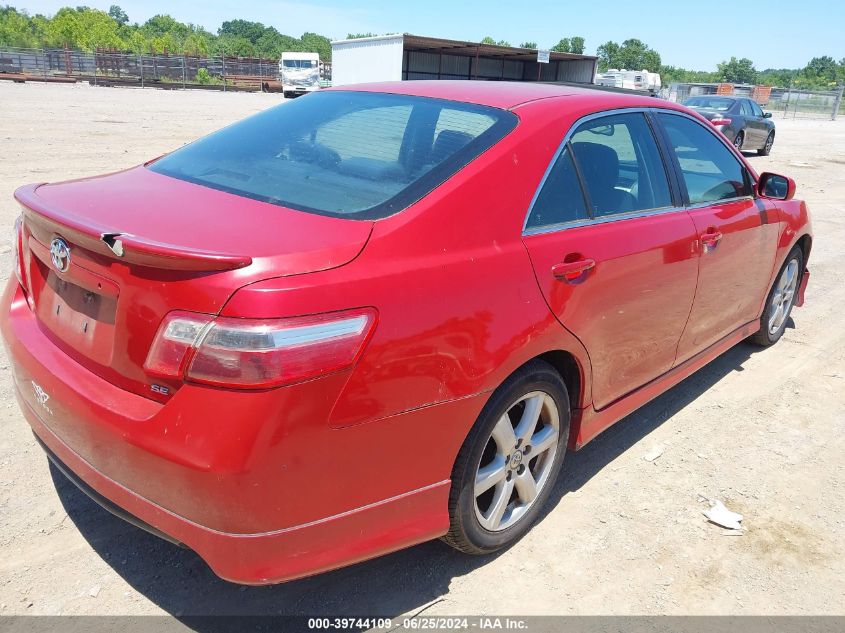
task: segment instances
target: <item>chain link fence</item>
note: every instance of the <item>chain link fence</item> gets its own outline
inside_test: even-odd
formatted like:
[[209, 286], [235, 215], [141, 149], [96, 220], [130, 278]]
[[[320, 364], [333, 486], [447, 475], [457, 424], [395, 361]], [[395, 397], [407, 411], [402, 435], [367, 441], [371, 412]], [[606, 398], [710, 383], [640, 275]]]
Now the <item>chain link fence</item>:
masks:
[[[771, 90], [756, 90], [754, 85], [734, 85], [730, 95], [755, 98], [765, 110], [772, 112], [774, 118], [811, 119], [835, 119], [840, 112], [843, 98], [843, 87], [829, 91], [815, 91], [786, 88], [771, 88]], [[693, 96], [723, 94], [725, 92], [718, 92], [720, 84], [691, 84], [673, 83], [661, 90], [660, 96], [665, 99], [680, 103]]]

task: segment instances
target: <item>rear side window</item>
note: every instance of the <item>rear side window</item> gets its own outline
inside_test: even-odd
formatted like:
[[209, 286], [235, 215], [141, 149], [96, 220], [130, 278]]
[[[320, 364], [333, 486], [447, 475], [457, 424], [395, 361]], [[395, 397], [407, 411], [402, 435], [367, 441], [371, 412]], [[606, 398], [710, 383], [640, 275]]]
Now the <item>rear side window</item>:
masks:
[[585, 122], [577, 128], [547, 176], [534, 202], [525, 228], [531, 228], [672, 206], [672, 200], [665, 167], [650, 127], [641, 112], [616, 115], [610, 115]]
[[584, 123], [576, 130], [570, 141], [574, 156], [581, 173], [593, 216], [597, 217], [655, 209], [671, 206], [672, 201], [665, 169], [655, 140], [643, 114], [631, 113], [604, 117]]
[[568, 145], [559, 156], [549, 173], [543, 186], [537, 196], [525, 228], [535, 228], [586, 219], [590, 217], [583, 197], [581, 188]]
[[658, 117], [666, 131], [671, 145], [678, 160], [691, 205], [712, 202], [751, 195], [751, 186], [744, 167], [729, 149], [709, 130], [699, 123], [683, 116], [660, 113]]
[[346, 91], [325, 91], [282, 104], [205, 137], [152, 163], [149, 168], [154, 172], [239, 195], [318, 214], [363, 219], [377, 219], [395, 213], [424, 196], [506, 135], [518, 123], [515, 114], [495, 108], [422, 97]]

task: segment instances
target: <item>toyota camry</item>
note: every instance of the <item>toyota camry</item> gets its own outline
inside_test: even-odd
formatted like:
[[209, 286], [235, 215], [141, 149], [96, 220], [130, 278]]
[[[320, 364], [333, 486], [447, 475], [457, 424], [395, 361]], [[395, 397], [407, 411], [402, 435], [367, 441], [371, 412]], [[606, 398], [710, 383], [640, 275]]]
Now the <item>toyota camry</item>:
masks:
[[756, 171], [707, 120], [683, 106], [633, 95], [527, 83], [417, 81], [329, 89], [274, 107], [143, 165], [108, 175], [19, 188], [14, 195], [23, 210], [15, 228], [15, 270], [4, 293], [0, 318], [22, 412], [51, 462], [106, 508], [147, 530], [195, 550], [223, 579], [262, 585], [314, 574], [438, 537], [470, 555], [493, 552], [516, 542], [537, 520], [568, 453], [743, 340], [765, 347], [778, 341], [804, 297], [812, 239], [808, 213], [790, 177]]

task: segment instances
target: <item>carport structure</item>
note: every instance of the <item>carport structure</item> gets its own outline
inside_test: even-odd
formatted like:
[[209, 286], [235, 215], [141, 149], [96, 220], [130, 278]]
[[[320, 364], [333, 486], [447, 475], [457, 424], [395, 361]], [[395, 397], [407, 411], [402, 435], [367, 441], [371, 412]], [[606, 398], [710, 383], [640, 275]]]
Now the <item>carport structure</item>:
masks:
[[462, 79], [496, 81], [541, 81], [591, 84], [594, 80], [597, 64], [597, 57], [570, 53], [549, 52], [549, 63], [538, 63], [538, 50], [404, 34], [332, 41], [333, 85], [378, 81], [434, 79]]

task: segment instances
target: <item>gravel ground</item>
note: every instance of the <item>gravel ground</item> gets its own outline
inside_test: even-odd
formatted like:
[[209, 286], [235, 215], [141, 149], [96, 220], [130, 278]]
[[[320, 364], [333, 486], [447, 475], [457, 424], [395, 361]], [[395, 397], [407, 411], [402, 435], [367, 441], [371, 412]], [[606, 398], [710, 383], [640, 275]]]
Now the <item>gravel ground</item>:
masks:
[[[778, 345], [763, 351], [741, 344], [604, 434], [577, 454], [570, 454], [543, 519], [519, 544], [495, 557], [463, 557], [437, 541], [331, 573], [275, 587], [245, 588], [218, 580], [199, 558], [121, 522], [95, 505], [49, 468], [15, 403], [6, 357], [0, 362], [0, 614], [379, 614], [395, 616], [429, 605], [428, 614], [843, 614], [845, 595], [845, 285], [845, 122], [777, 120], [778, 137], [771, 157], [750, 159], [757, 168], [792, 174], [812, 211], [816, 240], [810, 263], [812, 274], [805, 307], [793, 313], [794, 322]], [[94, 88], [86, 85], [1, 84], [0, 93], [0, 225], [10, 228], [18, 210], [10, 195], [19, 184], [91, 175], [130, 166], [280, 101], [277, 95]], [[731, 535], [704, 520], [701, 496], [719, 500], [745, 516], [743, 535]], [[0, 251], [10, 251], [9, 233], [0, 238]]]

